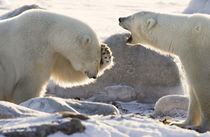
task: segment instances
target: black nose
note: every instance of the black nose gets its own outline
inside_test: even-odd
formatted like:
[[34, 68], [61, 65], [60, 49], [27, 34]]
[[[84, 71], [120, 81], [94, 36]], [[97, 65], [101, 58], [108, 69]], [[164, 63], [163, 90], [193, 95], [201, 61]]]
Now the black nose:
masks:
[[125, 18], [120, 17], [119, 20], [119, 22], [122, 22]]
[[98, 77], [94, 76], [91, 78], [95, 79]]

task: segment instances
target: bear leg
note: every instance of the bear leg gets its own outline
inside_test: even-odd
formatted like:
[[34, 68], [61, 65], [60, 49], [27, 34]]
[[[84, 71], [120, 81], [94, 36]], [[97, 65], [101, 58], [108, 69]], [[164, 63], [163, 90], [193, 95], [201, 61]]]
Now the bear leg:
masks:
[[187, 119], [183, 122], [179, 123], [171, 123], [171, 125], [175, 125], [183, 128], [188, 128], [189, 126], [198, 125], [200, 124], [201, 118], [199, 106], [198, 101], [195, 95], [195, 94], [191, 88], [189, 92], [190, 98], [190, 103], [188, 109]]
[[16, 84], [16, 86], [13, 92], [13, 102], [18, 104], [23, 102], [31, 98], [39, 96], [41, 88], [40, 85], [42, 85], [38, 82], [40, 81], [35, 81], [31, 79], [26, 78], [21, 80]]
[[12, 61], [10, 59], [7, 55], [1, 53], [0, 56], [0, 100], [11, 101], [12, 101], [12, 92], [14, 85], [16, 77], [15, 68]]
[[192, 129], [202, 133], [207, 131], [209, 130], [210, 132], [210, 110], [209, 112], [210, 103], [208, 102], [209, 100], [209, 98], [207, 97], [204, 98], [203, 96], [200, 101], [201, 111], [201, 121], [200, 125], [191, 127], [187, 127], [190, 129]]
[[[197, 81], [198, 82], [194, 83], [196, 92], [194, 92], [199, 104], [200, 108], [201, 121], [199, 125], [189, 126], [186, 128], [191, 129], [192, 129], [202, 133], [207, 131], [210, 130], [210, 111], [209, 106], [210, 108], [210, 100], [209, 102], [210, 96], [210, 86], [208, 82], [208, 77], [197, 76]], [[197, 111], [194, 113], [198, 113]], [[208, 76], [207, 74], [206, 76]]]

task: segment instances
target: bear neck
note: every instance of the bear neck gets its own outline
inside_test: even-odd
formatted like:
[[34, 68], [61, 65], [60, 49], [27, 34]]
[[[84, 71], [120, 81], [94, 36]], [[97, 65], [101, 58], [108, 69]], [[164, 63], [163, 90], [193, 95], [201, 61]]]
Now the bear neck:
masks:
[[[183, 47], [181, 48], [179, 47], [183, 46], [183, 42], [186, 37], [188, 34], [187, 34], [190, 30], [189, 24], [187, 23], [186, 18], [187, 15], [172, 15], [162, 14], [162, 16], [158, 16], [157, 18], [157, 22], [158, 22], [155, 27], [154, 27], [146, 33], [147, 40], [147, 44], [150, 45], [152, 45], [152, 47], [159, 49], [162, 51], [178, 55], [182, 54], [182, 51], [179, 50], [184, 48]], [[183, 29], [180, 30], [180, 28], [185, 28], [185, 31], [181, 30]]]

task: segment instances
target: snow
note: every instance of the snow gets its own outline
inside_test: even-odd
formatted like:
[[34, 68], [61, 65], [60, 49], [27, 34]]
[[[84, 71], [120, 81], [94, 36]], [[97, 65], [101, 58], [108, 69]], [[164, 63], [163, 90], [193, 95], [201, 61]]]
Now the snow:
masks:
[[[24, 127], [28, 127], [28, 126], [33, 124], [34, 125], [40, 125], [45, 123], [49, 123], [49, 121], [54, 121], [58, 119], [58, 117], [54, 116], [44, 115], [40, 115], [42, 116], [33, 117], [29, 117], [25, 118], [27, 117], [21, 118], [23, 117], [19, 118], [7, 120], [9, 121], [5, 124], [3, 124], [5, 130], [7, 130], [15, 128]], [[2, 125], [2, 121], [1, 120], [0, 125]]]
[[0, 101], [0, 117], [1, 119], [8, 118], [23, 117], [33, 116], [40, 115], [47, 115], [47, 113], [45, 113], [38, 111], [23, 107], [19, 105], [14, 104], [9, 102], [4, 101]]
[[[100, 39], [103, 40], [112, 34], [125, 32], [127, 32], [118, 26], [118, 18], [122, 16], [126, 16], [141, 10], [149, 10], [165, 12], [170, 13], [170, 12], [177, 13], [181, 12], [188, 6], [189, 0], [128, 0], [70, 0], [61, 0], [63, 1], [55, 0], [8, 0], [0, 0], [0, 14], [4, 14], [10, 10], [16, 8], [25, 4], [31, 4], [35, 3], [41, 6], [50, 10], [71, 16], [79, 19], [89, 24], [98, 34]], [[90, 120], [85, 121], [81, 122], [85, 125], [86, 129], [84, 133], [77, 133], [68, 136], [73, 137], [141, 137], [184, 137], [182, 136], [191, 137], [210, 137], [210, 131], [203, 134], [198, 133], [194, 131], [184, 129], [174, 126], [169, 126], [159, 122], [159, 118], [152, 119], [148, 116], [154, 114], [154, 104], [142, 104], [135, 101], [129, 102], [110, 102], [117, 106], [121, 113], [121, 115], [104, 116], [97, 115], [93, 116], [92, 115]], [[11, 129], [20, 125], [27, 127], [28, 125], [33, 124], [38, 124], [49, 121], [52, 121], [56, 119], [55, 117], [51, 117], [44, 115], [40, 113], [37, 117], [32, 116], [28, 117], [4, 120], [4, 121], [0, 120], [0, 127]], [[185, 13], [192, 13], [196, 12], [209, 13], [209, 8], [210, 0], [192, 0], [190, 7], [185, 10]], [[60, 132], [48, 136], [51, 137], [68, 137]], [[169, 120], [182, 120], [181, 118], [173, 117]], [[44, 108], [51, 112], [50, 108]]]
[[[140, 137], [138, 136], [145, 137], [170, 137], [168, 136], [177, 137], [181, 137], [185, 136], [190, 137], [210, 137], [210, 131], [203, 134], [193, 131], [180, 128], [179, 127], [166, 125], [158, 120], [166, 118], [164, 117], [153, 117], [154, 111], [154, 104], [142, 104], [135, 101], [129, 102], [116, 102], [111, 102], [116, 105], [121, 112], [121, 115], [108, 115], [110, 116], [95, 115], [89, 116], [90, 120], [82, 121], [82, 124], [86, 127], [85, 131], [81, 133], [76, 133], [67, 136], [70, 137]], [[0, 126], [5, 130], [9, 130], [20, 127], [20, 128], [48, 123], [52, 121], [57, 121], [59, 116], [47, 114], [42, 114], [36, 113], [36, 116], [21, 117], [10, 119], [0, 119]], [[48, 136], [49, 137], [67, 137], [66, 135], [61, 132], [57, 132]], [[168, 117], [170, 121], [178, 119], [180, 121], [177, 117]], [[68, 101], [68, 99], [61, 99], [57, 98], [56, 100], [63, 100], [58, 102], [64, 103], [61, 101]], [[13, 104], [7, 104], [7, 107], [10, 108]], [[38, 104], [35, 102], [30, 102], [33, 107], [33, 103]], [[22, 108], [23, 110], [27, 110], [29, 108]], [[44, 111], [49, 111], [46, 107]], [[13, 108], [18, 107], [16, 104]], [[64, 105], [59, 107], [65, 107]], [[39, 112], [42, 113], [44, 112]]]
[[[88, 121], [84, 121], [83, 124], [85, 124], [86, 128], [85, 132], [83, 133], [76, 133], [70, 136], [73, 137], [124, 137], [184, 137], [182, 136], [191, 137], [200, 136], [204, 137], [208, 137], [210, 134], [206, 133], [201, 135], [194, 131], [187, 130], [181, 129], [175, 126], [171, 126], [165, 125], [161, 123], [156, 120], [150, 119], [145, 117], [129, 115], [126, 115], [122, 116], [117, 116], [113, 118], [109, 117], [111, 116], [103, 117], [97, 116]], [[59, 132], [57, 133], [48, 137], [68, 137]]]
[[149, 115], [153, 115], [154, 113], [154, 104], [146, 104], [140, 103], [136, 101], [124, 102], [118, 101], [113, 102], [111, 103], [116, 106], [119, 110], [122, 115], [125, 114], [137, 114], [143, 116]]

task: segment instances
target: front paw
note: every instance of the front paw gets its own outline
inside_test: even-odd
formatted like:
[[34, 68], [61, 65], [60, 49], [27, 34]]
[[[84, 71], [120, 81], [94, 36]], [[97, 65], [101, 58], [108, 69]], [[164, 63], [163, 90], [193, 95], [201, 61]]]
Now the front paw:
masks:
[[113, 56], [112, 58], [112, 53], [108, 46], [104, 44], [101, 44], [101, 59], [100, 64], [101, 68], [105, 68], [107, 66], [111, 64], [112, 60]]
[[205, 127], [199, 126], [188, 126], [185, 128], [192, 130], [194, 130], [200, 133], [204, 133], [204, 132], [208, 131]]
[[175, 125], [176, 126], [183, 128], [187, 128], [187, 125], [183, 122], [171, 122], [170, 125], [171, 126]]

